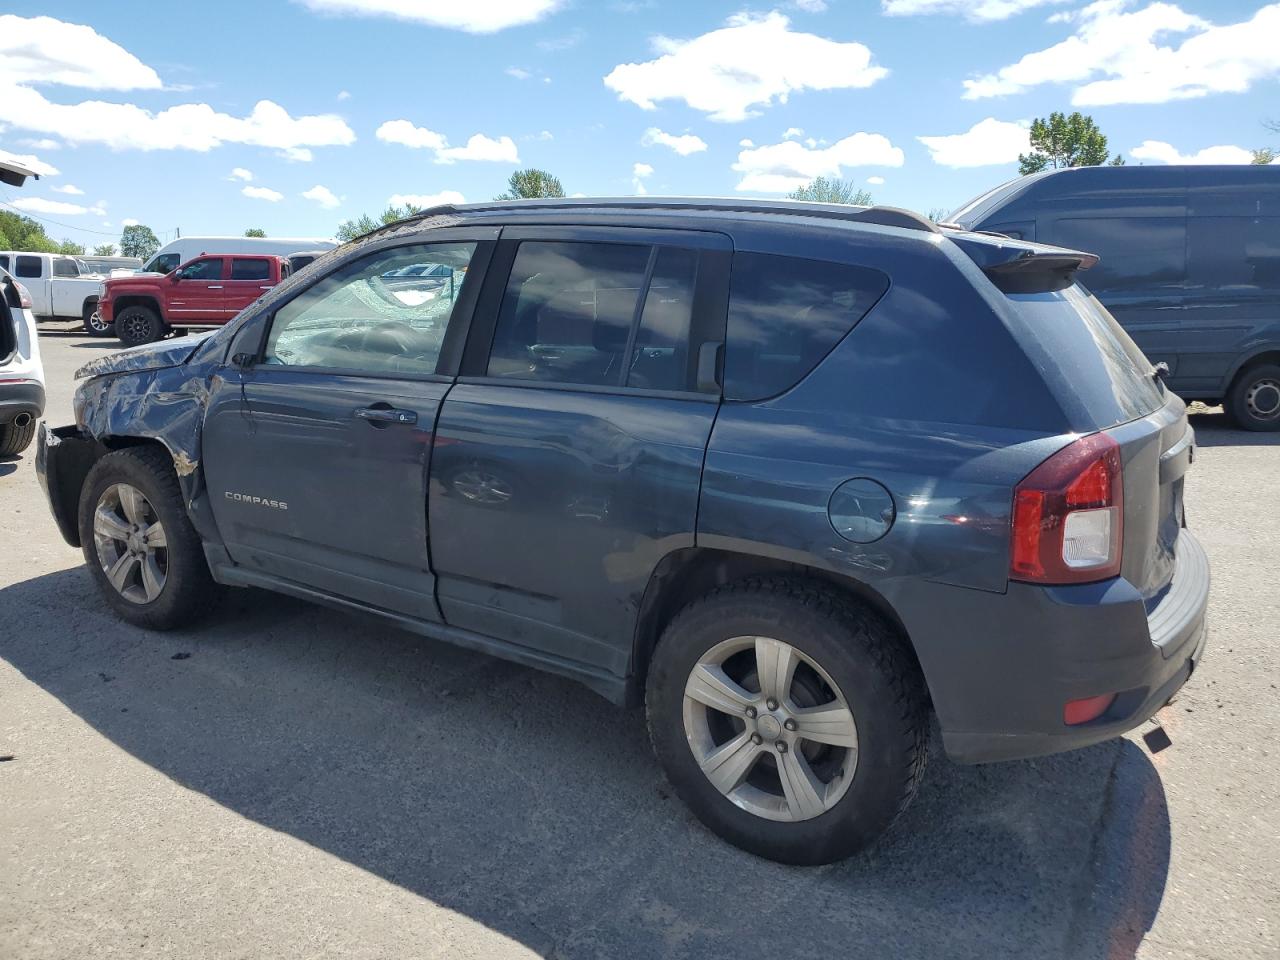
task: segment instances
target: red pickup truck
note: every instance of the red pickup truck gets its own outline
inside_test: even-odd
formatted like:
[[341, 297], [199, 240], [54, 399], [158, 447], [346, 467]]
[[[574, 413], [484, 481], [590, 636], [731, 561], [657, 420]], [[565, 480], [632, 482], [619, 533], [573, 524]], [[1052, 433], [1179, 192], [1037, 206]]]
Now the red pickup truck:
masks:
[[164, 274], [142, 274], [105, 280], [100, 289], [98, 305], [103, 322], [112, 324], [119, 340], [129, 346], [160, 340], [173, 328], [220, 326], [225, 323], [290, 274], [290, 266], [286, 259], [275, 255], [204, 254]]

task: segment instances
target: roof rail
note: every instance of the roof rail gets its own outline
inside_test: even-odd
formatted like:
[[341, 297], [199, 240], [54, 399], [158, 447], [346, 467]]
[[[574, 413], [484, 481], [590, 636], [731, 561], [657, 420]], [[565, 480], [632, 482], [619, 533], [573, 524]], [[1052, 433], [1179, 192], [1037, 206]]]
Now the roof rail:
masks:
[[803, 216], [896, 227], [934, 233], [941, 232], [933, 222], [917, 213], [901, 208], [886, 206], [859, 206], [791, 200], [745, 200], [737, 198], [669, 197], [616, 197], [588, 198], [554, 198], [502, 201], [466, 204], [442, 204], [422, 210], [389, 226], [401, 225], [435, 216], [491, 212], [501, 210], [570, 210], [574, 209], [693, 210]]

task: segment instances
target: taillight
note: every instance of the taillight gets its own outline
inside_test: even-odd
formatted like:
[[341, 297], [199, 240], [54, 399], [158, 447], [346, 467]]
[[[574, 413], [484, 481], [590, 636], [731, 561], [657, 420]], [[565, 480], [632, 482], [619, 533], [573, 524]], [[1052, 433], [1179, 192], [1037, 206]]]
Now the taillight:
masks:
[[28, 309], [32, 308], [33, 302], [29, 290], [17, 280], [13, 281], [18, 294], [20, 308]]
[[1101, 433], [1078, 439], [1042, 463], [1015, 488], [1013, 508], [1010, 579], [1045, 584], [1071, 584], [1093, 582], [1117, 576], [1120, 570], [1123, 523], [1122, 465], [1119, 446], [1110, 436]]

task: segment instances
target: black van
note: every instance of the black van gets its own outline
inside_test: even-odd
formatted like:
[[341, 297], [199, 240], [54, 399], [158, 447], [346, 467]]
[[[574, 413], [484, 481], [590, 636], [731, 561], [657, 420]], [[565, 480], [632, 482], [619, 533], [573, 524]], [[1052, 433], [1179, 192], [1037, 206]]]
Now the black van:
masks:
[[1223, 404], [1239, 425], [1250, 430], [1280, 430], [1280, 166], [1229, 166], [1089, 167], [1050, 171], [1010, 181], [961, 207], [948, 219], [962, 227], [1094, 252], [1101, 262], [1081, 278], [1126, 329], [1152, 362], [1168, 364], [1170, 387], [1185, 398]]

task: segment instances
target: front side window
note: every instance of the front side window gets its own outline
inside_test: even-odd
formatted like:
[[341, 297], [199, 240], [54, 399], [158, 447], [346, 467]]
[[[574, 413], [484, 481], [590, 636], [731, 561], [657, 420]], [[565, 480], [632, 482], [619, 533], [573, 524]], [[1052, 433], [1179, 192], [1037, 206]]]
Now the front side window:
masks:
[[223, 279], [223, 258], [204, 258], [188, 264], [182, 268], [180, 275], [182, 280], [195, 281], [214, 281]]
[[888, 277], [877, 270], [841, 263], [750, 253], [735, 253], [733, 263], [725, 363], [725, 397], [737, 400], [758, 400], [777, 395], [794, 386], [818, 364], [882, 296], [888, 286]]
[[232, 270], [230, 279], [243, 281], [266, 280], [270, 278], [270, 264], [268, 260], [261, 258], [232, 258]]
[[476, 244], [471, 242], [414, 245], [370, 254], [334, 271], [280, 308], [275, 315], [264, 356], [266, 364], [416, 375], [434, 374], [451, 312], [462, 292]]
[[14, 274], [19, 278], [40, 278], [42, 274], [41, 258], [34, 256], [25, 256], [19, 255], [15, 257], [15, 267]]

